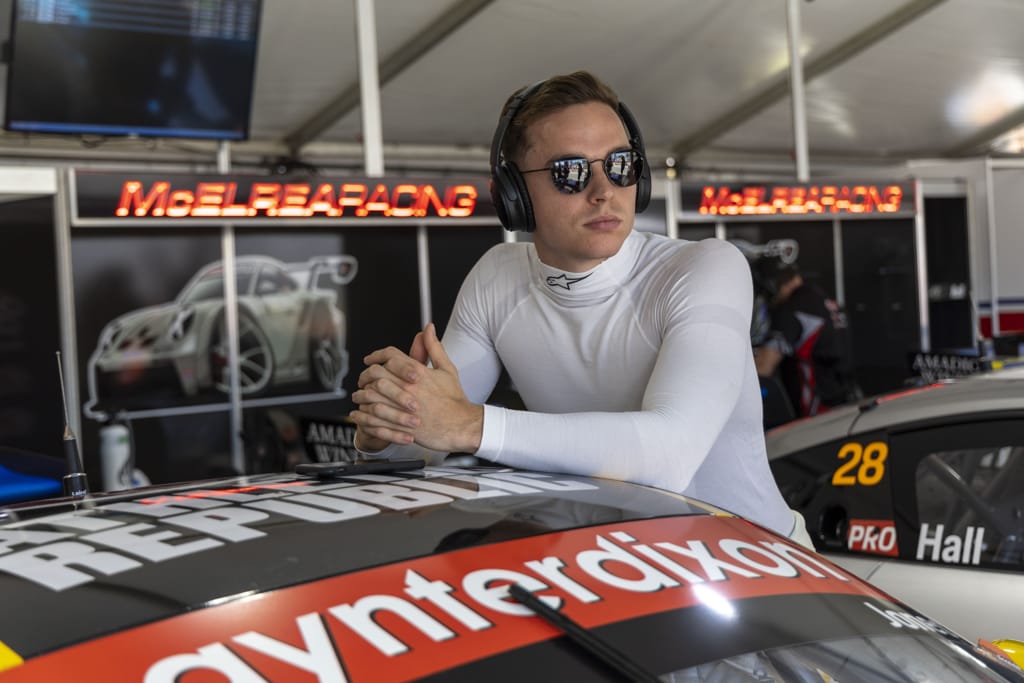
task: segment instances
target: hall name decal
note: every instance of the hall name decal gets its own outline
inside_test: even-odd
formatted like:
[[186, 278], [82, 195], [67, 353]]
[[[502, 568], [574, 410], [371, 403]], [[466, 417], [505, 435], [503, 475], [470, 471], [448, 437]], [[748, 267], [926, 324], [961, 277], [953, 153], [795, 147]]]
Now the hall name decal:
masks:
[[431, 217], [463, 218], [472, 216], [477, 208], [478, 190], [473, 184], [455, 184], [444, 186], [427, 183], [387, 183], [383, 182], [311, 183], [251, 182], [247, 190], [232, 181], [201, 182], [185, 187], [174, 187], [170, 181], [160, 180], [147, 184], [138, 180], [126, 180], [121, 185], [120, 198], [113, 215], [122, 218], [248, 218], [260, 216], [281, 218], [356, 217], [416, 218]]
[[898, 185], [879, 186], [861, 185], [746, 186], [741, 188], [706, 186], [702, 189], [699, 213], [703, 215], [723, 215], [727, 216], [748, 215], [797, 214], [849, 214], [896, 213], [900, 211], [905, 191]]

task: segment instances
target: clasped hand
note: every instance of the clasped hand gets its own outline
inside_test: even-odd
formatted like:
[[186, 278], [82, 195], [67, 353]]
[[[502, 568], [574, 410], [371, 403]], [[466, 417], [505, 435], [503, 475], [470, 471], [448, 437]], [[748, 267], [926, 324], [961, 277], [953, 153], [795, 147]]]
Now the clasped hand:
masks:
[[359, 376], [358, 389], [351, 397], [358, 407], [349, 416], [357, 426], [356, 443], [359, 448], [370, 451], [380, 450], [390, 444], [417, 444], [438, 451], [474, 453], [479, 447], [482, 433], [483, 407], [469, 401], [462, 389], [457, 370], [442, 346], [432, 323], [415, 336], [408, 355], [393, 346], [377, 350], [364, 357], [367, 367]]

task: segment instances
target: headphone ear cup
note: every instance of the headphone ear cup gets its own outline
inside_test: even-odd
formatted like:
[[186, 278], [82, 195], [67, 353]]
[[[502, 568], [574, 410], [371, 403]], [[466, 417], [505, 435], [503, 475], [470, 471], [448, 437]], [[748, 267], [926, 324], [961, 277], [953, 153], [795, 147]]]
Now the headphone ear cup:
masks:
[[496, 167], [493, 172], [490, 187], [492, 199], [500, 221], [508, 230], [530, 232], [534, 230], [535, 224], [532, 206], [524, 178], [513, 163], [502, 161]]
[[640, 213], [648, 207], [650, 201], [652, 185], [651, 170], [647, 159], [645, 147], [639, 126], [633, 114], [625, 104], [620, 102], [618, 106], [618, 112], [629, 137], [632, 148], [642, 156], [643, 164], [640, 178], [637, 184], [637, 190], [635, 206], [635, 212]]
[[643, 167], [640, 178], [637, 184], [637, 189], [635, 209], [635, 213], [641, 213], [647, 208], [650, 202], [652, 187], [651, 171], [645, 155], [643, 161]]

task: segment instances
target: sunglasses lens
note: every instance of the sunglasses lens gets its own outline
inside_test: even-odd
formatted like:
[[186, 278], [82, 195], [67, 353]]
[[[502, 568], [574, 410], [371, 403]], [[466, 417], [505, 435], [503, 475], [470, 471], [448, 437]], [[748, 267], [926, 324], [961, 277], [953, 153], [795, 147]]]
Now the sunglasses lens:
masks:
[[625, 187], [631, 186], [637, 183], [641, 174], [643, 162], [642, 156], [634, 150], [611, 153], [604, 161], [604, 169], [610, 181], [618, 186]]
[[554, 185], [560, 192], [571, 194], [582, 191], [588, 183], [590, 176], [590, 163], [585, 159], [566, 159], [554, 161], [551, 166], [551, 172]]

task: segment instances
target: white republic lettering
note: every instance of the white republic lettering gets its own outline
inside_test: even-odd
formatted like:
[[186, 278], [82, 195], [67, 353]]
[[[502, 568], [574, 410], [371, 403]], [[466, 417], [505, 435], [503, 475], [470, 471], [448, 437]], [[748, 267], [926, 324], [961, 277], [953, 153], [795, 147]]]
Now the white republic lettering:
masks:
[[[111, 575], [145, 566], [135, 558], [148, 563], [160, 562], [224, 545], [266, 537], [267, 533], [254, 527], [270, 519], [272, 514], [315, 523], [333, 523], [380, 514], [381, 510], [405, 511], [446, 504], [458, 499], [468, 500], [518, 494], [536, 494], [544, 490], [592, 490], [598, 487], [584, 482], [561, 480], [544, 474], [500, 472], [473, 477], [460, 470], [433, 470], [453, 481], [446, 483], [433, 476], [424, 480], [372, 475], [363, 478], [370, 483], [334, 482], [327, 484], [301, 481], [221, 490], [190, 490], [177, 494], [155, 496], [142, 501], [109, 503], [71, 514], [66, 513], [9, 524], [0, 529], [0, 572], [16, 576], [58, 592], [96, 580], [94, 574]], [[157, 524], [127, 523], [100, 516], [111, 511], [156, 520]], [[170, 526], [195, 532], [186, 543], [177, 540], [183, 535], [166, 527]], [[51, 531], [52, 527], [71, 531]]]

